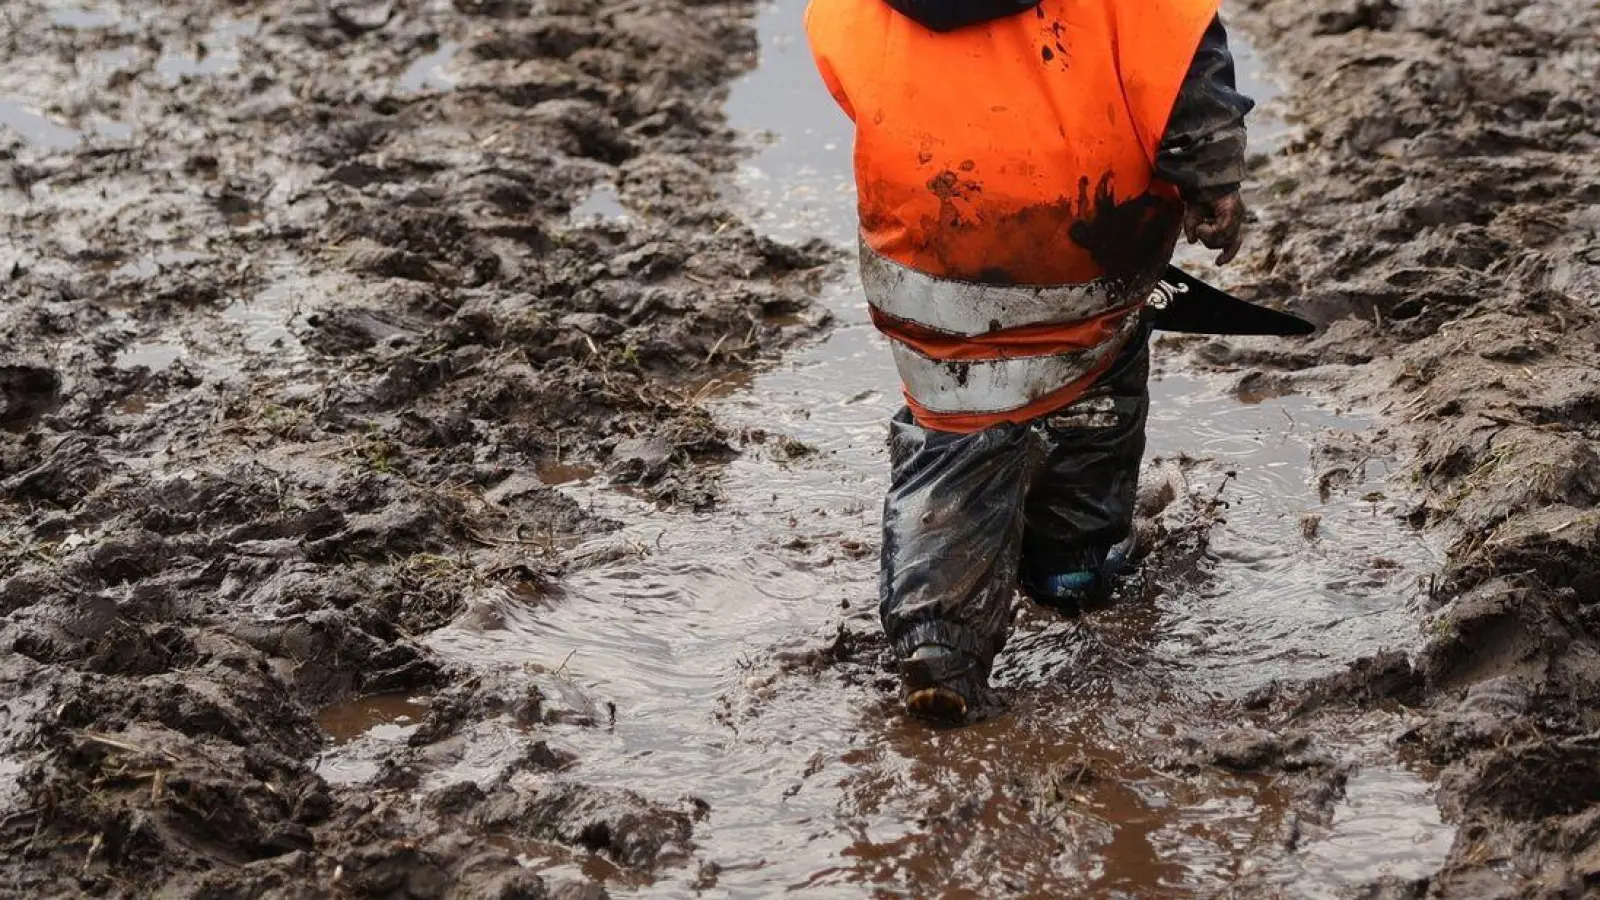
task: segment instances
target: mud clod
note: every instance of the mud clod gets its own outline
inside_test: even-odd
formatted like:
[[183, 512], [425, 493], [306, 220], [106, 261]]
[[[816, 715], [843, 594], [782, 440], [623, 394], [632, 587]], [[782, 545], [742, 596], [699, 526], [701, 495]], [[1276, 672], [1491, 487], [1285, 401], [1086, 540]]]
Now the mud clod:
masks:
[[[1600, 802], [1600, 735], [1588, 735], [1558, 740], [1534, 740], [1495, 749], [1445, 777], [1445, 793], [1457, 814], [1486, 813], [1519, 821], [1537, 821], [1577, 814]], [[1561, 785], [1560, 793], [1540, 789], [1539, 785]]]
[[1249, 728], [1232, 730], [1216, 736], [1194, 736], [1181, 741], [1178, 753], [1167, 761], [1167, 765], [1178, 768], [1190, 768], [1200, 766], [1218, 766], [1238, 773], [1291, 773], [1333, 768], [1333, 761], [1311, 749], [1312, 738], [1305, 733], [1278, 735], [1260, 729]]
[[625, 866], [642, 869], [685, 861], [691, 849], [692, 819], [688, 813], [652, 804], [633, 792], [602, 790], [559, 781], [529, 793], [509, 785], [500, 789], [479, 807], [476, 821], [490, 832], [528, 839], [554, 839], [570, 845], [603, 853]]
[[1337, 674], [1313, 681], [1289, 684], [1273, 683], [1250, 693], [1242, 703], [1248, 709], [1276, 708], [1295, 716], [1307, 715], [1329, 706], [1375, 704], [1385, 702], [1414, 703], [1423, 695], [1424, 679], [1406, 654], [1398, 651], [1390, 651], [1356, 661]]

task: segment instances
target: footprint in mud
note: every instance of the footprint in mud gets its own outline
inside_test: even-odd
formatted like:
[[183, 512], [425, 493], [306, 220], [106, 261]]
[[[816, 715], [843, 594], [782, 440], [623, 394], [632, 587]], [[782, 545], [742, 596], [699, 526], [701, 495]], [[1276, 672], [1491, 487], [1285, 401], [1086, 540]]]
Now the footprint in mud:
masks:
[[60, 403], [61, 377], [55, 370], [44, 367], [24, 365], [0, 365], [0, 427], [11, 429], [24, 429], [33, 421], [57, 407]]

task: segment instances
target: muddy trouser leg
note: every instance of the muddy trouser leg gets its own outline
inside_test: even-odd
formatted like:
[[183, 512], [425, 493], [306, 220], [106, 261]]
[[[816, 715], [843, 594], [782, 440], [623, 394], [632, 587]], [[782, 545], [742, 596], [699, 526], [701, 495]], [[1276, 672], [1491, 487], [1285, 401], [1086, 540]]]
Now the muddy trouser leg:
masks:
[[880, 587], [880, 615], [886, 633], [901, 659], [929, 643], [957, 649], [977, 663], [985, 680], [994, 659], [1004, 644], [1012, 617], [1023, 528], [1023, 512], [1029, 479], [1042, 457], [1042, 442], [1029, 426], [1005, 425], [966, 435], [924, 429], [914, 423], [909, 412], [903, 409], [890, 424], [891, 487], [884, 508]]
[[1048, 454], [1027, 498], [1020, 570], [1022, 591], [1036, 601], [1074, 613], [1082, 601], [1101, 601], [1110, 592], [1112, 577], [1131, 550], [1137, 489], [1149, 406], [1149, 332], [1146, 328], [1136, 335], [1114, 363], [1082, 400], [1035, 425], [1044, 436]]

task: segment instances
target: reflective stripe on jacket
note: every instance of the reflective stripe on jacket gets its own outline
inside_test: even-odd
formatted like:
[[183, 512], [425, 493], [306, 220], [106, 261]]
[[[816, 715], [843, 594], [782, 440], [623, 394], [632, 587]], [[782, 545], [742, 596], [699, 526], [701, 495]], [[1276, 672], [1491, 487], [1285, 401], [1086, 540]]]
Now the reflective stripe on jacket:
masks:
[[1003, 421], [1024, 421], [1069, 405], [1111, 360], [1136, 325], [1137, 310], [1157, 284], [1179, 235], [1182, 207], [1173, 188], [1154, 179], [1154, 161], [1172, 108], [1202, 35], [1216, 16], [1219, 0], [1046, 0], [1031, 11], [940, 35], [872, 0], [813, 0], [807, 12], [808, 36], [825, 83], [856, 124], [855, 160], [861, 225], [863, 281], [876, 325], [891, 338], [908, 402], [921, 425], [944, 431], [975, 431]]

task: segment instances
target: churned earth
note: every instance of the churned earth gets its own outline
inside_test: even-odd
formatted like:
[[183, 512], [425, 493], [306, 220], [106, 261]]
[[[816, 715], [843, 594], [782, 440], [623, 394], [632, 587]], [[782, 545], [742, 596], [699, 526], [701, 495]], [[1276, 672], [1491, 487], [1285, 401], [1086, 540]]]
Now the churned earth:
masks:
[[[563, 546], [617, 527], [550, 487], [543, 473], [577, 465], [601, 467], [663, 506], [713, 507], [718, 497], [714, 465], [764, 436], [730, 433], [704, 411], [719, 382], [820, 324], [812, 299], [829, 252], [758, 237], [719, 197], [736, 145], [720, 114], [720, 90], [754, 50], [749, 3], [596, 2], [290, 3], [6, 3], [0, 18], [0, 540], [0, 891], [9, 896], [145, 895], [592, 896], [592, 889], [543, 880], [483, 833], [532, 833], [647, 869], [684, 847], [699, 808], [571, 782], [536, 795], [516, 782], [517, 773], [561, 770], [564, 757], [532, 741], [458, 824], [472, 791], [429, 797], [428, 828], [399, 791], [332, 787], [317, 770], [321, 708], [364, 695], [466, 689], [467, 673], [419, 645], [418, 638], [457, 618], [486, 585], [537, 598], [564, 572], [604, 562], [608, 554], [564, 555]], [[499, 685], [504, 712], [532, 733], [563, 714], [557, 685], [525, 679]], [[619, 197], [633, 217], [586, 216], [582, 203], [597, 190]], [[439, 738], [453, 726], [439, 703], [428, 725]]]
[[1290, 350], [1254, 341], [1214, 341], [1192, 349], [1200, 364], [1329, 395], [1379, 410], [1389, 428], [1383, 441], [1351, 449], [1352, 458], [1395, 455], [1414, 493], [1406, 519], [1446, 551], [1421, 613], [1426, 641], [1415, 653], [1370, 661], [1338, 679], [1256, 698], [1287, 720], [1316, 720], [1310, 708], [1406, 705], [1424, 717], [1400, 738], [1406, 753], [1441, 768], [1439, 804], [1460, 830], [1439, 874], [1385, 888], [1384, 897], [1579, 897], [1600, 891], [1600, 423], [1600, 8], [1589, 2], [1390, 2], [1386, 0], [1244, 0], [1237, 15], [1290, 86], [1285, 108], [1296, 135], [1256, 169], [1261, 224], [1239, 283], [1327, 324], [1322, 336]]
[[[849, 237], [848, 136], [796, 44], [799, 2], [758, 11], [753, 3], [565, 0], [68, 4], [23, 0], [0, 9], [0, 216], [0, 895], [201, 897], [998, 896], [1584, 896], [1600, 874], [1597, 598], [1600, 230], [1600, 10], [1555, 2], [1230, 2], [1289, 90], [1266, 107], [1293, 128], [1259, 147], [1252, 256], [1222, 279], [1327, 325], [1312, 342], [1162, 339], [1143, 516], [1148, 562], [1113, 607], [1075, 623], [1027, 609], [996, 675], [1012, 710], [972, 730], [933, 732], [895, 715], [892, 669], [873, 625], [875, 532], [893, 374], [837, 265]], [[725, 116], [774, 137], [754, 164]]]

